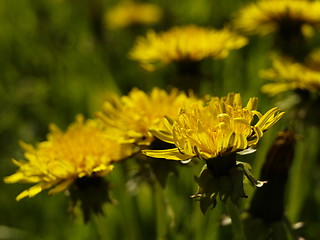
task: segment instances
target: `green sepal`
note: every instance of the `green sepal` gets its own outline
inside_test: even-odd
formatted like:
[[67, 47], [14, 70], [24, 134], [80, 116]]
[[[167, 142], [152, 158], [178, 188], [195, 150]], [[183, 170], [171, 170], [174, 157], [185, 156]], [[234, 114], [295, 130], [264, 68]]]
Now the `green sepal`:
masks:
[[84, 222], [88, 223], [92, 215], [104, 215], [103, 208], [104, 203], [111, 203], [113, 202], [109, 195], [109, 183], [102, 177], [97, 176], [88, 177], [78, 178], [73, 185], [69, 188], [70, 196], [71, 201], [69, 209], [71, 213], [75, 214], [76, 210], [76, 207], [80, 207], [83, 214]]
[[215, 207], [217, 203], [216, 198], [218, 194], [219, 190], [219, 183], [218, 178], [215, 177], [211, 174], [209, 169], [207, 169], [206, 165], [205, 165], [201, 172], [199, 177], [196, 177], [196, 181], [198, 184], [198, 189], [197, 193], [191, 196], [192, 197], [198, 199], [200, 202], [200, 208], [203, 214], [205, 214], [207, 210], [208, 210], [210, 206], [213, 210]]
[[237, 166], [241, 168], [242, 170], [243, 168], [244, 173], [250, 182], [257, 187], [261, 187], [266, 183], [268, 182], [266, 181], [260, 181], [255, 178], [251, 172], [250, 173], [251, 168], [250, 164], [243, 162], [238, 161], [237, 164]]
[[249, 197], [245, 194], [243, 183], [244, 173], [241, 167], [236, 167], [229, 170], [233, 188], [230, 196], [231, 200], [234, 204], [238, 204], [238, 200], [241, 198], [245, 198]]
[[216, 176], [213, 173], [212, 169], [209, 169], [207, 165], [204, 166], [199, 176], [199, 177], [194, 178], [198, 184], [198, 188], [197, 193], [191, 196], [191, 197], [195, 198], [200, 201], [200, 209], [204, 214], [210, 207], [214, 208], [217, 203], [218, 194], [221, 201], [226, 204], [229, 197], [234, 204], [238, 205], [239, 199], [248, 197], [245, 192], [243, 183], [244, 175], [248, 178], [251, 183], [260, 188], [265, 182], [256, 180], [250, 171], [251, 167], [248, 163], [242, 162], [238, 162], [235, 166], [228, 169], [226, 173], [222, 175]]
[[227, 199], [231, 194], [233, 189], [231, 177], [228, 175], [223, 175], [219, 177], [220, 187], [220, 200], [225, 203], [226, 203]]

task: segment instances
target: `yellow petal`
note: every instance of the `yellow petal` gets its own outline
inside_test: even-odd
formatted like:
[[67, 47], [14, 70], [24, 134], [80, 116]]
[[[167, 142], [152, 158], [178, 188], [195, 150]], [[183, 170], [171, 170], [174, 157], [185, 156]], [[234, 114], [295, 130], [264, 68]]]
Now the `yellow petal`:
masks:
[[59, 184], [54, 188], [50, 190], [48, 194], [55, 194], [59, 192], [63, 191], [76, 179], [74, 178], [75, 179], [69, 178], [71, 179], [67, 179]]
[[[264, 114], [259, 120], [256, 124], [255, 126], [262, 129], [263, 131], [265, 127], [265, 125], [268, 121], [271, 118], [276, 114], [279, 112], [279, 108], [277, 107], [275, 107], [271, 109]], [[276, 119], [278, 120], [281, 118]], [[282, 113], [281, 117], [283, 115]]]
[[54, 184], [52, 183], [40, 183], [20, 193], [16, 198], [17, 201], [19, 201], [24, 198], [27, 197], [33, 197], [42, 191], [49, 188]]
[[177, 160], [181, 161], [182, 160], [186, 160], [191, 158], [194, 156], [183, 154], [177, 149], [179, 148], [172, 148], [174, 149], [158, 150], [142, 150], [142, 153], [150, 157], [159, 158], [164, 158], [170, 160]]
[[171, 134], [167, 132], [151, 129], [149, 129], [149, 131], [152, 135], [161, 140], [165, 142], [173, 144], [174, 142], [172, 134]]

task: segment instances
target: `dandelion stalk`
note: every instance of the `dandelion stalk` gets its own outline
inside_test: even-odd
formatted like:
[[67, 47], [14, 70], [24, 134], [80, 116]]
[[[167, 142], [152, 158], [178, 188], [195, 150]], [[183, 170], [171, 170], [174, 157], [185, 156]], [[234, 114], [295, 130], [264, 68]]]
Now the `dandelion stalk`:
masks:
[[226, 202], [226, 207], [230, 217], [232, 220], [233, 229], [234, 233], [234, 240], [244, 240], [246, 239], [245, 236], [242, 222], [241, 221], [239, 213], [238, 206], [232, 202], [230, 198], [228, 198]]
[[314, 127], [314, 128], [305, 129], [304, 132], [305, 138], [303, 143], [301, 140], [297, 146], [297, 156], [295, 160], [291, 174], [288, 200], [289, 198], [288, 209], [288, 217], [291, 222], [298, 221], [305, 201], [310, 190], [310, 184], [312, 181], [312, 173], [314, 164], [317, 159], [317, 155], [319, 151], [317, 146], [312, 144], [319, 142], [319, 130]]
[[167, 233], [167, 227], [166, 208], [166, 202], [164, 196], [162, 187], [161, 187], [159, 182], [155, 182], [155, 184], [153, 186], [155, 197], [156, 217], [156, 239], [159, 240], [164, 240]]

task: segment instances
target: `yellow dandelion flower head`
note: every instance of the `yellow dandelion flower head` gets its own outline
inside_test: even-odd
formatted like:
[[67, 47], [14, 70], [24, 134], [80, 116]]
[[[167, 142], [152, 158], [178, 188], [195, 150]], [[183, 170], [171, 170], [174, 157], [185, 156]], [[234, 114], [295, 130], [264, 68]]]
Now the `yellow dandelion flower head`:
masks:
[[207, 58], [214, 58], [212, 59], [225, 58], [231, 50], [240, 48], [247, 44], [247, 38], [239, 35], [226, 28], [221, 30], [212, 29], [190, 25], [186, 26], [175, 27], [165, 32], [157, 33], [153, 31], [149, 31], [145, 37], [139, 37], [136, 42], [134, 47], [129, 53], [129, 58], [139, 62], [141, 66], [147, 70], [153, 71], [157, 66], [179, 61], [200, 61]]
[[[265, 79], [273, 81], [272, 83], [268, 83], [262, 86], [261, 91], [271, 96], [277, 95], [277, 94], [298, 89], [305, 90], [318, 93], [320, 92], [320, 70], [314, 69], [310, 66], [295, 62], [291, 60], [283, 58], [277, 58], [273, 60], [273, 64], [272, 68], [260, 71], [260, 76]], [[319, 66], [316, 58], [314, 58], [312, 64], [317, 64], [319, 68]]]
[[[226, 153], [242, 151], [257, 144], [264, 132], [272, 126], [281, 118], [284, 113], [280, 112], [278, 108], [272, 108], [263, 115], [256, 110], [258, 101], [257, 98], [250, 98], [246, 106], [242, 107], [240, 94], [229, 93], [227, 97], [220, 98], [214, 97], [205, 105], [198, 103], [190, 105], [189, 108], [184, 109], [174, 121], [169, 119], [166, 120], [167, 131], [150, 130], [155, 136], [164, 141], [170, 143], [175, 144], [176, 148], [164, 150], [144, 150], [143, 153], [151, 157], [162, 158], [173, 160], [186, 160], [196, 156], [203, 159], [210, 159]], [[254, 123], [256, 117], [258, 121]]]
[[136, 24], [153, 24], [159, 22], [162, 16], [162, 11], [160, 7], [154, 4], [148, 3], [139, 3], [131, 1], [125, 1], [109, 9], [108, 10], [105, 15], [105, 20], [108, 28], [113, 29], [119, 29], [127, 27]]
[[320, 72], [320, 48], [316, 48], [306, 57], [305, 64], [305, 65], [309, 67], [309, 68]]
[[180, 108], [189, 102], [195, 101], [195, 97], [191, 94], [189, 97], [183, 92], [173, 88], [169, 93], [158, 88], [153, 88], [149, 94], [141, 90], [135, 88], [126, 96], [115, 96], [111, 99], [105, 102], [102, 111], [96, 114], [113, 132], [112, 135], [126, 142], [127, 141], [135, 143], [139, 145], [150, 145], [154, 138], [148, 131], [149, 128], [154, 128], [158, 129], [163, 127], [163, 122], [162, 120], [164, 116], [168, 116], [174, 118], [179, 114]]
[[65, 132], [61, 131], [57, 126], [51, 125], [47, 140], [39, 143], [35, 147], [25, 143], [20, 143], [25, 151], [25, 161], [18, 161], [14, 160], [14, 162], [19, 168], [17, 172], [9, 176], [4, 179], [6, 183], [26, 182], [31, 183], [37, 183], [37, 184], [21, 193], [17, 197], [17, 201], [27, 196], [32, 197], [46, 189], [52, 188], [49, 192], [50, 195], [64, 190], [78, 178], [94, 176], [103, 176], [109, 173], [113, 168], [112, 162], [124, 157], [130, 154], [130, 150], [123, 148], [120, 144], [113, 140], [108, 139], [103, 130], [103, 125], [100, 120], [90, 120], [84, 121], [83, 117], [79, 115], [75, 123], [71, 124]]
[[313, 28], [320, 28], [320, 1], [296, 0], [261, 0], [244, 7], [235, 13], [234, 26], [238, 29], [248, 33], [264, 35], [277, 31], [282, 31], [287, 34], [290, 31], [300, 31], [305, 37], [309, 37], [313, 35]]

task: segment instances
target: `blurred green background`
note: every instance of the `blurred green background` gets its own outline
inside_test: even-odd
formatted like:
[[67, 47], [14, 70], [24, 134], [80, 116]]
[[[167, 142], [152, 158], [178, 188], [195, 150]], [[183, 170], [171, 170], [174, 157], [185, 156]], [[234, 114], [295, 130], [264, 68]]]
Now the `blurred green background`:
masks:
[[[120, 1], [110, 0], [1, 0], [0, 5], [0, 134], [0, 179], [13, 173], [16, 169], [10, 158], [21, 159], [24, 155], [18, 144], [20, 139], [30, 144], [45, 140], [49, 123], [55, 123], [63, 129], [74, 120], [76, 114], [80, 113], [89, 118], [99, 111], [104, 98], [110, 92], [125, 94], [134, 86], [147, 91], [156, 86], [165, 88], [175, 70], [170, 65], [155, 72], [147, 72], [139, 68], [138, 64], [128, 59], [127, 55], [137, 36], [143, 35], [152, 26], [137, 26], [111, 31], [106, 28], [103, 20], [105, 11]], [[147, 184], [142, 184], [134, 194], [126, 190], [127, 184], [123, 170], [119, 168], [112, 172], [109, 178], [113, 187], [111, 195], [118, 202], [114, 205], [105, 205], [105, 217], [95, 217], [88, 224], [84, 224], [80, 214], [75, 218], [67, 212], [68, 198], [61, 193], [50, 197], [44, 192], [33, 198], [16, 202], [15, 197], [30, 185], [18, 184], [8, 185], [0, 181], [0, 239], [156, 239], [155, 211], [157, 207], [155, 197]], [[258, 75], [258, 70], [271, 65], [267, 55], [270, 44], [268, 37], [261, 38], [253, 37], [248, 46], [233, 52], [227, 59], [214, 61], [205, 61], [202, 67], [208, 79], [202, 85], [201, 93], [223, 96], [230, 92], [241, 92], [244, 103], [251, 96], [259, 96], [259, 111], [264, 112], [272, 106], [273, 102], [259, 91], [263, 81]], [[189, 197], [196, 189], [193, 176], [198, 174], [201, 166], [179, 168], [179, 177], [170, 176], [164, 193], [171, 207], [167, 221], [172, 228], [168, 239], [230, 239], [231, 226], [220, 227], [221, 214], [224, 210], [222, 205], [202, 216], [198, 203]], [[192, 23], [211, 27], [220, 28], [229, 22], [232, 12], [250, 1], [189, 0], [159, 1], [149, 1], [163, 8], [165, 15], [164, 19], [152, 27], [157, 30], [165, 30], [172, 26]], [[317, 239], [320, 210], [320, 188], [314, 181], [313, 185], [307, 184], [314, 191], [296, 192], [291, 199], [304, 195], [310, 204], [301, 206], [291, 202], [290, 209], [295, 209], [299, 214], [292, 213], [292, 221], [302, 220], [309, 224], [306, 229], [311, 239]], [[246, 157], [249, 161], [254, 160], [254, 172], [257, 177], [267, 150], [276, 132], [284, 126], [284, 121], [266, 134], [257, 153]], [[315, 154], [319, 144], [309, 145], [300, 145], [301, 159], [306, 148], [311, 148], [310, 155]], [[313, 142], [319, 138], [318, 132], [310, 137]], [[315, 179], [319, 179], [320, 171], [313, 172]], [[247, 195], [252, 195], [253, 189], [248, 186]], [[306, 210], [300, 214], [299, 208]]]

